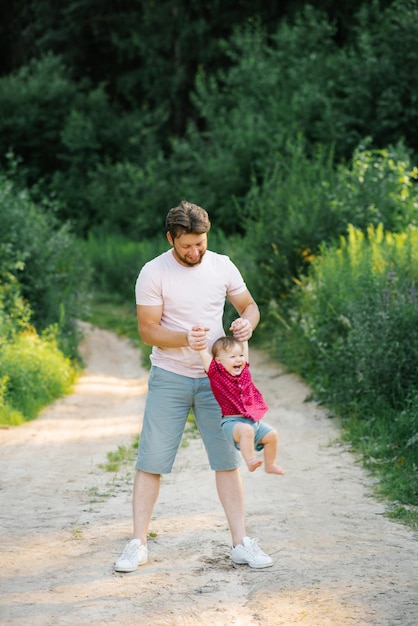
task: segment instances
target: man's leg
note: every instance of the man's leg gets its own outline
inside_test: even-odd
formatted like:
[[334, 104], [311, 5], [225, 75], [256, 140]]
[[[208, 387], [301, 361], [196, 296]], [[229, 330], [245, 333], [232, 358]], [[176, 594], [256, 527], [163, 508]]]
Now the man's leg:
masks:
[[251, 539], [246, 535], [245, 524], [245, 508], [243, 491], [240, 473], [238, 469], [227, 471], [216, 471], [216, 481], [219, 497], [224, 509], [228, 522], [231, 533], [232, 539], [231, 559], [238, 564], [247, 564], [253, 568], [263, 568], [271, 566], [273, 563], [271, 557], [264, 553], [259, 547], [256, 539]]
[[246, 536], [245, 523], [245, 504], [244, 495], [241, 477], [239, 469], [225, 471], [215, 471], [217, 491], [220, 501], [224, 509], [230, 530], [232, 539], [232, 543], [234, 546], [242, 543], [243, 538]]
[[160, 475], [148, 473], [138, 470], [135, 475], [133, 490], [133, 516], [134, 536], [132, 540], [128, 542], [122, 554], [115, 564], [115, 571], [120, 572], [131, 572], [136, 570], [138, 566], [146, 563], [148, 559], [147, 538], [148, 529], [154, 506], [159, 494], [160, 479]]
[[148, 529], [155, 504], [159, 495], [160, 481], [160, 474], [153, 474], [137, 470], [134, 477], [133, 496], [132, 509], [133, 507], [133, 529], [134, 531], [133, 538], [141, 540], [142, 545], [146, 545]]

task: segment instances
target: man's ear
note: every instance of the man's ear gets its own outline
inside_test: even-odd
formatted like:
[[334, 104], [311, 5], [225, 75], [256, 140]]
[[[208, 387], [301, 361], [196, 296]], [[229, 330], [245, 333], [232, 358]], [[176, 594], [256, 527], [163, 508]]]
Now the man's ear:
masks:
[[168, 231], [166, 234], [167, 239], [171, 246], [174, 246], [174, 242], [172, 237], [170, 233]]

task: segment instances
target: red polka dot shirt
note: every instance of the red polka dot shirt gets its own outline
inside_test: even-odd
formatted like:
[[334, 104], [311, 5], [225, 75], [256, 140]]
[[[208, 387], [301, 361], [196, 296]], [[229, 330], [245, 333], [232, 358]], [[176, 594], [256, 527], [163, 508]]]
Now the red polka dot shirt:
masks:
[[212, 359], [208, 372], [207, 371], [213, 393], [220, 407], [223, 416], [240, 415], [251, 419], [257, 421], [261, 420], [268, 408], [261, 393], [253, 383], [248, 362], [239, 376], [233, 376], [226, 370], [222, 364]]

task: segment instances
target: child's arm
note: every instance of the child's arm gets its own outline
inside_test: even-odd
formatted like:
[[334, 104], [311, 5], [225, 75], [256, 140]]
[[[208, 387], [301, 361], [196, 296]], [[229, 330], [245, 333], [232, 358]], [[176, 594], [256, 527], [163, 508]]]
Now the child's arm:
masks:
[[206, 348], [198, 351], [204, 368], [207, 373], [208, 371], [213, 357], [212, 356]]
[[247, 363], [249, 363], [249, 346], [248, 341], [243, 341], [244, 351], [244, 357]]

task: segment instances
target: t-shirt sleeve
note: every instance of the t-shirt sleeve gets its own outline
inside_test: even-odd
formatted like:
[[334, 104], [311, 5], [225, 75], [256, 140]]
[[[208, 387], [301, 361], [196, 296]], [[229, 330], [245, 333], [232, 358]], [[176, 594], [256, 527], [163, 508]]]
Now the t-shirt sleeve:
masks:
[[239, 294], [245, 291], [247, 288], [246, 284], [239, 270], [235, 264], [229, 259], [229, 266], [228, 268], [229, 272], [228, 276], [229, 278], [228, 282], [227, 295], [231, 295], [231, 296]]
[[158, 306], [163, 304], [163, 299], [162, 295], [161, 282], [159, 276], [159, 272], [148, 263], [142, 268], [138, 276], [135, 287], [136, 304], [148, 306]]

